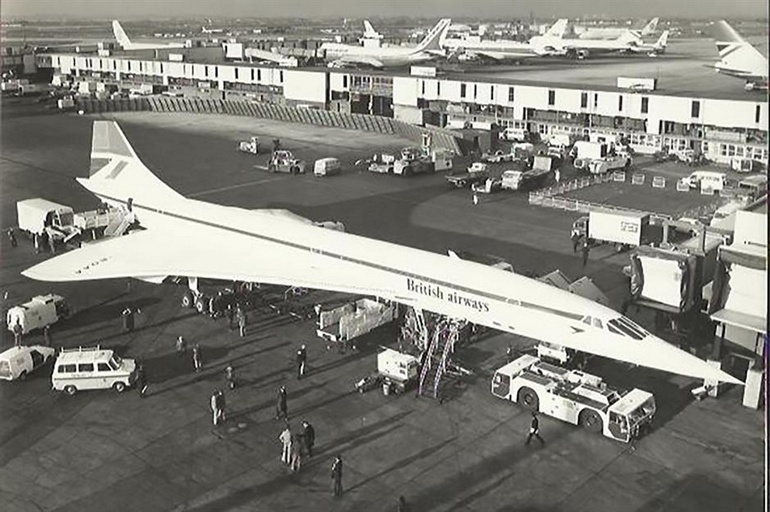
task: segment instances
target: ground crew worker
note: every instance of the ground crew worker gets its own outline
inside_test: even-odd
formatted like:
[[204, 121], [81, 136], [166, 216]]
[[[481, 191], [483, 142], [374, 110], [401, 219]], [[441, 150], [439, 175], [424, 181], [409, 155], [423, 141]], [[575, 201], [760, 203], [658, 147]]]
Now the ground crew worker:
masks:
[[582, 252], [582, 260], [583, 266], [584, 268], [587, 264], [590, 249], [589, 247], [588, 240], [584, 238], [581, 250]]
[[23, 333], [23, 329], [18, 318], [17, 318], [15, 323], [13, 327], [14, 341], [15, 346], [17, 347], [21, 346], [22, 337]]
[[282, 445], [282, 454], [281, 459], [283, 463], [290, 464], [292, 437], [289, 424], [287, 421], [285, 428], [279, 436], [279, 440], [281, 441]]
[[561, 170], [557, 169], [554, 172], [555, 183], [556, 181], [557, 185], [560, 181], [560, 171]]
[[129, 332], [133, 331], [135, 325], [134, 312], [130, 307], [126, 307], [122, 313], [123, 325], [124, 331]]
[[40, 241], [38, 233], [34, 233], [33, 236], [33, 244], [35, 252], [35, 254], [39, 254], [40, 252]]
[[473, 195], [473, 204], [477, 206], [479, 201], [477, 193], [474, 192]]
[[542, 447], [545, 443], [539, 433], [539, 420], [536, 412], [532, 412], [532, 417], [530, 429], [527, 439], [525, 444], [528, 445], [530, 442], [533, 436], [537, 438], [540, 442]]
[[136, 388], [140, 397], [143, 398], [145, 397], [148, 386], [144, 368], [142, 364], [138, 364], [136, 371]]
[[281, 386], [278, 391], [278, 394], [276, 408], [276, 419], [288, 419], [287, 397], [286, 390], [285, 386]]
[[342, 477], [343, 465], [342, 460], [340, 455], [337, 455], [334, 460], [331, 473], [332, 483], [333, 496], [337, 497], [342, 495], [343, 491], [342, 482]]
[[192, 355], [194, 366], [195, 372], [200, 372], [202, 367], [202, 358], [200, 346], [196, 342], [196, 344], [193, 348]]
[[186, 343], [183, 337], [183, 336], [180, 335], [176, 340], [175, 344], [177, 355], [181, 357], [185, 352], [186, 350]]
[[573, 248], [573, 253], [574, 255], [577, 251], [577, 247], [580, 245], [581, 237], [578, 233], [574, 233], [571, 235], [571, 239]]
[[220, 415], [219, 410], [219, 401], [218, 392], [216, 389], [212, 394], [210, 401], [210, 404], [213, 416], [212, 417], [214, 426], [217, 426]]
[[312, 458], [312, 450], [314, 446], [315, 440], [315, 432], [314, 428], [307, 420], [303, 420], [303, 430], [301, 435], [306, 453]]
[[236, 380], [234, 370], [231, 364], [227, 364], [229, 365], [225, 368], [225, 375], [226, 379], [229, 389], [233, 390], [237, 387]]
[[297, 379], [299, 380], [303, 377], [305, 373], [306, 362], [307, 358], [306, 347], [304, 344], [298, 349], [296, 356], [297, 370]]
[[7, 231], [7, 235], [12, 248], [13, 248], [17, 247], [17, 241], [13, 228], [9, 228]]
[[43, 333], [44, 343], [45, 345], [51, 347], [52, 343], [50, 332], [50, 325], [46, 325], [43, 329]]
[[219, 415], [219, 419], [220, 419], [222, 423], [226, 422], [226, 399], [223, 391], [219, 390], [217, 392], [217, 406]]
[[228, 320], [228, 324], [229, 330], [231, 330], [232, 331], [234, 327], [233, 323], [234, 319], [234, 311], [231, 303], [228, 303], [226, 307], [226, 313]]
[[300, 468], [301, 464], [301, 445], [299, 441], [296, 436], [292, 439], [290, 451], [291, 453], [290, 464], [290, 468], [292, 472], [298, 472]]
[[52, 255], [55, 255], [56, 251], [55, 246], [55, 241], [53, 237], [54, 236], [49, 235], [48, 238], [48, 244]]
[[506, 359], [509, 364], [513, 359], [513, 351], [511, 346], [509, 344], [506, 349]]
[[245, 337], [245, 331], [247, 323], [247, 318], [245, 313], [239, 305], [237, 312], [238, 322], [239, 327], [240, 337]]

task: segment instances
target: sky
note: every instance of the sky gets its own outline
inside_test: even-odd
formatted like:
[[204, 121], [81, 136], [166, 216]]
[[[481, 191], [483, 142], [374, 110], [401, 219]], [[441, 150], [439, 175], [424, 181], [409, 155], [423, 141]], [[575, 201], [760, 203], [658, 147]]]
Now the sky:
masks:
[[662, 17], [737, 18], [767, 18], [767, 0], [0, 0], [0, 15], [4, 21], [11, 19], [53, 19], [70, 18], [113, 19], [187, 18], [201, 16], [214, 18], [239, 17], [299, 17], [303, 18], [340, 16], [359, 17], [417, 16], [422, 17], [479, 17], [505, 20], [529, 17], [530, 12], [537, 17], [571, 16], [598, 16], [628, 18], [658, 16]]

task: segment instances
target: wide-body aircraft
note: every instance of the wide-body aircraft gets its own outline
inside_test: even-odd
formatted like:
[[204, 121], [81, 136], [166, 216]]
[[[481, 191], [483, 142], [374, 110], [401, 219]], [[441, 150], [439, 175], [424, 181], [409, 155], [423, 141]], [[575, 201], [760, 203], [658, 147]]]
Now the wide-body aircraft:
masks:
[[633, 28], [631, 29], [623, 27], [595, 27], [595, 26], [581, 27], [584, 29], [578, 34], [578, 38], [583, 39], [616, 39], [629, 31], [629, 30], [640, 38], [650, 36], [656, 32], [659, 18], [655, 17], [642, 27], [637, 29]]
[[296, 286], [377, 297], [568, 348], [691, 377], [736, 383], [740, 382], [719, 369], [653, 335], [620, 313], [590, 300], [527, 277], [477, 263], [316, 226], [297, 219], [296, 215], [280, 210], [251, 210], [214, 204], [183, 197], [155, 176], [140, 160], [117, 124], [112, 121], [95, 121], [93, 129], [90, 176], [76, 180], [104, 202], [127, 211], [141, 227], [125, 235], [97, 241], [42, 262], [21, 273], [35, 280], [59, 282], [124, 278], [135, 278], [157, 283], [169, 276], [188, 277], [192, 289], [199, 278]]
[[[447, 38], [442, 41], [442, 45], [448, 52], [450, 56], [471, 60], [481, 60], [485, 59], [494, 61], [519, 60], [550, 54], [534, 43], [509, 40], [484, 40], [477, 36], [468, 36], [464, 38]], [[553, 24], [542, 37], [549, 39], [553, 38], [559, 39], [563, 36], [568, 24], [566, 19], [562, 19]]]
[[[587, 58], [590, 54], [602, 54], [622, 52], [632, 52], [635, 46], [644, 45], [644, 41], [628, 29], [625, 33], [614, 39], [570, 39], [548, 34], [531, 38], [529, 44], [536, 48], [541, 55], [564, 56], [571, 56], [581, 59]], [[566, 19], [558, 21], [566, 23]]]
[[715, 23], [715, 40], [720, 60], [713, 65], [717, 72], [745, 80], [745, 88], [749, 90], [754, 89], [768, 89], [768, 58], [759, 51], [742, 37], [726, 21], [722, 20]]
[[338, 43], [325, 43], [319, 48], [325, 52], [325, 59], [329, 62], [328, 67], [365, 66], [377, 68], [392, 67], [401, 67], [433, 60], [444, 55], [443, 51], [439, 43], [446, 33], [451, 23], [451, 19], [442, 19], [437, 24], [415, 48], [392, 46], [357, 46]]
[[186, 43], [174, 42], [163, 42], [139, 43], [131, 41], [119, 22], [120, 21], [114, 20], [112, 22], [113, 33], [118, 44], [125, 50], [141, 50], [154, 49], [177, 48], [184, 48]]

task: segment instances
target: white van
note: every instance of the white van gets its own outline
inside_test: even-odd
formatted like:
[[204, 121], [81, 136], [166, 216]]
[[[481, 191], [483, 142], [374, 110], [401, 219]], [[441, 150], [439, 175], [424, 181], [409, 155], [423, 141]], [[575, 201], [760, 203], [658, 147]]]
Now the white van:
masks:
[[340, 161], [336, 158], [329, 157], [316, 160], [314, 166], [314, 176], [328, 176], [340, 173], [341, 169]]
[[111, 350], [98, 347], [82, 348], [67, 350], [62, 350], [59, 354], [55, 363], [52, 376], [52, 389], [65, 392], [70, 395], [74, 395], [78, 390], [101, 389], [112, 389], [120, 393], [133, 384], [136, 376], [136, 362], [132, 359], [122, 359]]
[[754, 175], [741, 180], [738, 184], [738, 191], [743, 194], [748, 195], [751, 200], [761, 197], [767, 192], [768, 180], [767, 175]]
[[45, 364], [54, 357], [55, 352], [54, 348], [34, 345], [32, 346], [22, 346], [12, 347], [0, 354], [0, 379], [9, 380], [23, 379], [34, 370]]
[[7, 329], [12, 332], [17, 322], [21, 325], [23, 334], [26, 334], [35, 329], [39, 329], [57, 322], [57, 321], [70, 315], [70, 309], [64, 298], [55, 294], [34, 297], [29, 301], [21, 305], [13, 307], [8, 310], [6, 319], [7, 323]]
[[722, 191], [727, 183], [726, 174], [712, 171], [695, 171], [682, 181], [686, 181], [691, 188], [701, 188], [699, 189], [709, 188], [716, 191]]
[[527, 142], [529, 139], [529, 134], [528, 130], [521, 128], [508, 127], [501, 131], [499, 136], [501, 140], [520, 142]]

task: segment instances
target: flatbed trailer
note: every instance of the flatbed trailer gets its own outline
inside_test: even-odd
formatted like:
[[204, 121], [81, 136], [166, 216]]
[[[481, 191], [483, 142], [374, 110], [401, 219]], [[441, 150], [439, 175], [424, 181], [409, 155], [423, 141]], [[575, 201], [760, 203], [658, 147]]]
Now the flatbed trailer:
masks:
[[655, 398], [651, 393], [638, 389], [625, 391], [609, 387], [599, 377], [577, 370], [568, 370], [543, 361], [532, 355], [526, 354], [496, 370], [492, 380], [490, 392], [497, 397], [520, 403], [532, 410], [583, 427], [592, 432], [600, 432], [606, 437], [625, 442], [629, 442], [639, 437], [648, 430], [656, 410]]

